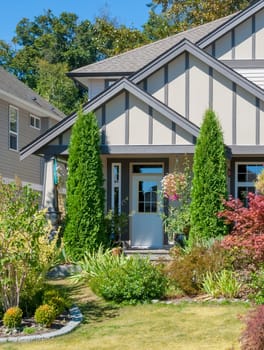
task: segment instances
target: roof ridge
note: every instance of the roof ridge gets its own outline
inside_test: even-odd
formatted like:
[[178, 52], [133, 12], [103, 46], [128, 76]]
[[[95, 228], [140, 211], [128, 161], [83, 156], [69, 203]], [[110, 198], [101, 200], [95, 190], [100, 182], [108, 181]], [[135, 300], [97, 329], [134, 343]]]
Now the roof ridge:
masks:
[[[184, 33], [188, 34], [192, 32], [193, 31], [197, 31], [197, 29], [201, 29], [207, 26], [209, 26], [213, 24], [213, 23], [222, 22], [226, 19], [227, 21], [239, 13], [241, 11], [234, 13], [227, 16], [216, 19], [216, 20], [205, 23], [198, 26], [195, 26], [166, 37], [147, 44], [142, 45], [113, 56], [104, 59], [75, 69], [70, 72], [70, 76], [71, 75], [75, 73], [78, 73], [80, 69], [81, 69], [88, 66], [91, 67], [96, 66], [94, 65], [99, 66], [107, 61], [108, 62], [115, 60], [128, 54], [143, 49], [156, 46], [163, 42], [170, 40], [175, 37], [183, 35]], [[217, 28], [215, 28], [211, 31], [213, 31]], [[201, 40], [200, 38], [198, 41]]]

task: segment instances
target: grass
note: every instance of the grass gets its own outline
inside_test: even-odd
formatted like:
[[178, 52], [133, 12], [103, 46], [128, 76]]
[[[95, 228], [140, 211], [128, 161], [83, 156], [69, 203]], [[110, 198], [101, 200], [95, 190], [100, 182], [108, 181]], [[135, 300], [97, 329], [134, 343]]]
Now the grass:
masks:
[[[191, 303], [183, 302], [179, 304], [159, 304], [118, 307], [105, 303], [94, 296], [89, 289], [83, 286], [72, 286], [67, 283], [63, 287], [68, 289], [73, 297], [80, 307], [85, 317], [83, 324], [70, 334], [46, 341], [16, 344], [12, 343], [0, 345], [0, 349], [9, 350], [55, 350], [113, 350], [125, 349], [130, 350], [158, 350], [162, 349], [193, 350], [229, 350], [239, 349], [238, 339], [243, 326], [238, 316], [247, 313], [249, 308], [248, 304], [240, 303], [219, 304], [213, 303]], [[57, 280], [56, 284], [60, 286], [61, 282]]]

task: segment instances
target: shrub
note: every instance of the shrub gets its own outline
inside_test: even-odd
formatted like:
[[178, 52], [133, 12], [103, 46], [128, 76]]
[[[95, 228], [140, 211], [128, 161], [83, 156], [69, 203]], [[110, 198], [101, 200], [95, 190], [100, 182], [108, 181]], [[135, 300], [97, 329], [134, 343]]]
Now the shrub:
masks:
[[246, 324], [245, 330], [243, 331], [241, 339], [241, 350], [263, 350], [264, 348], [264, 305], [260, 305], [254, 310], [250, 312], [249, 313], [245, 320]]
[[204, 291], [208, 294], [214, 297], [220, 297], [220, 296], [228, 298], [233, 298], [238, 297], [241, 287], [241, 285], [237, 279], [234, 272], [229, 270], [224, 269], [224, 270], [217, 272], [211, 273], [213, 272], [207, 272], [203, 280], [202, 286]]
[[56, 313], [53, 307], [47, 304], [43, 304], [36, 309], [34, 317], [36, 322], [42, 326], [50, 327], [52, 323], [55, 319], [56, 317]]
[[249, 285], [251, 289], [251, 292], [249, 297], [253, 300], [258, 304], [264, 304], [264, 267], [261, 268], [261, 269], [253, 273], [252, 272], [250, 284]]
[[80, 262], [81, 272], [72, 279], [77, 282], [81, 281], [88, 282], [95, 293], [109, 300], [119, 303], [128, 303], [133, 304], [161, 297], [165, 293], [166, 283], [166, 279], [158, 267], [153, 265], [149, 260], [138, 257], [126, 258], [123, 254], [119, 255], [114, 255], [110, 249], [105, 250], [101, 247], [96, 251], [86, 253], [84, 259]]
[[180, 248], [173, 248], [172, 261], [168, 263], [167, 267], [165, 268], [165, 272], [168, 277], [170, 282], [181, 289], [185, 293], [188, 295], [196, 295], [200, 293], [202, 289], [203, 278], [207, 271], [217, 272], [228, 266], [228, 260], [224, 250], [217, 243], [209, 248], [205, 246], [195, 246], [188, 250], [184, 250]]
[[69, 308], [70, 304], [70, 300], [60, 291], [55, 289], [45, 290], [42, 301], [44, 303], [42, 304], [47, 304], [53, 307], [55, 311], [56, 315], [56, 317], [58, 316], [64, 311]]
[[165, 294], [167, 283], [166, 279], [158, 267], [153, 265], [148, 259], [139, 257], [132, 257], [126, 259], [124, 264], [118, 266], [110, 267], [107, 271], [105, 270], [98, 274], [97, 276], [90, 279], [90, 285], [93, 291], [107, 300], [117, 302], [115, 303], [135, 304], [139, 302], [146, 302], [161, 297]]
[[100, 243], [107, 244], [107, 239], [105, 231], [104, 205], [105, 201], [104, 183], [100, 153], [99, 143], [100, 139], [99, 131], [96, 119], [93, 113], [84, 114], [80, 112], [77, 120], [73, 128], [69, 149], [69, 156], [68, 165], [69, 173], [67, 181], [66, 210], [66, 224], [64, 234], [64, 241], [67, 254], [76, 260], [80, 259], [83, 255], [85, 251], [90, 251], [98, 248]]
[[264, 261], [264, 196], [251, 193], [247, 195], [248, 201], [248, 207], [244, 207], [243, 202], [238, 199], [233, 199], [231, 196], [228, 201], [224, 201], [225, 210], [224, 210], [219, 213], [219, 217], [224, 218], [227, 224], [232, 226], [231, 234], [226, 236], [223, 240], [222, 245], [227, 249], [234, 251], [238, 251], [238, 255], [242, 256], [247, 265], [251, 263], [258, 264]]
[[93, 278], [99, 276], [106, 275], [110, 269], [115, 267], [119, 268], [126, 263], [126, 258], [123, 254], [119, 255], [114, 255], [110, 249], [104, 250], [101, 245], [98, 250], [94, 250], [89, 252], [85, 252], [83, 259], [79, 263], [80, 269], [81, 267], [81, 272], [72, 277], [72, 280], [76, 282], [89, 282]]
[[202, 242], [213, 237], [217, 237], [226, 233], [226, 228], [222, 220], [217, 217], [218, 212], [223, 208], [222, 199], [227, 197], [226, 161], [223, 135], [220, 124], [214, 112], [208, 109], [205, 114], [195, 148], [193, 168], [193, 178], [191, 194], [191, 203], [190, 208], [191, 226], [189, 240], [191, 245]]
[[27, 285], [33, 280], [34, 292], [29, 288], [30, 292], [33, 294], [38, 286], [43, 283], [43, 279], [54, 259], [58, 250], [56, 246], [56, 238], [50, 243], [49, 236], [51, 227], [47, 220], [45, 210], [39, 210], [39, 201], [38, 194], [32, 190], [29, 186], [22, 187], [21, 182], [6, 184], [0, 178], [0, 284], [0, 292], [2, 299], [3, 307], [5, 311], [11, 307], [20, 306], [20, 298], [22, 294], [26, 294]]
[[23, 311], [18, 307], [11, 307], [4, 313], [3, 322], [4, 326], [8, 328], [16, 328], [20, 327], [22, 321]]

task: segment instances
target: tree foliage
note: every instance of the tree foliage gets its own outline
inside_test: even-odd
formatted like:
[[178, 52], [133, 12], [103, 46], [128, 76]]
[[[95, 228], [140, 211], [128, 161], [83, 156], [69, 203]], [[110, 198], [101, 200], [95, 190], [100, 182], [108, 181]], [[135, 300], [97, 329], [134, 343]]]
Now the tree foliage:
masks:
[[78, 109], [80, 103], [86, 101], [81, 98], [79, 89], [75, 85], [71, 79], [67, 77], [66, 73], [69, 71], [68, 67], [66, 63], [59, 63], [51, 64], [44, 60], [40, 60], [38, 64], [38, 78], [36, 87], [36, 91], [49, 102], [54, 105], [65, 113], [69, 114], [77, 109]]
[[44, 277], [57, 255], [56, 240], [51, 243], [49, 241], [49, 237], [51, 226], [47, 223], [45, 211], [38, 211], [38, 195], [29, 187], [22, 187], [20, 183], [4, 184], [1, 179], [0, 186], [0, 286], [1, 300], [3, 304], [4, 310], [14, 306], [19, 306], [21, 295], [26, 287], [27, 283], [34, 280], [35, 286], [31, 291], [42, 283]]
[[225, 233], [226, 229], [222, 220], [217, 217], [218, 212], [223, 208], [223, 200], [227, 195], [226, 163], [225, 154], [225, 149], [221, 127], [219, 122], [214, 112], [208, 109], [205, 114], [195, 148], [193, 168], [193, 178], [191, 194], [191, 204], [190, 211], [191, 219], [190, 242], [191, 244], [219, 236]]
[[69, 156], [68, 165], [69, 173], [67, 183], [66, 210], [66, 225], [64, 235], [65, 247], [68, 254], [75, 259], [81, 258], [85, 251], [90, 251], [98, 248], [100, 244], [105, 244], [106, 240], [104, 224], [104, 209], [105, 195], [103, 185], [104, 182], [103, 177], [99, 145], [99, 132], [97, 123], [94, 113], [87, 114], [80, 112], [73, 128], [69, 149]]
[[244, 9], [248, 5], [250, 1], [248, 0], [229, 0], [213, 1], [209, 0], [205, 1], [195, 0], [196, 1], [176, 0], [152, 0], [150, 5], [154, 12], [158, 4], [161, 8], [161, 16], [166, 19], [170, 26], [174, 26], [177, 32], [221, 18], [240, 10]]

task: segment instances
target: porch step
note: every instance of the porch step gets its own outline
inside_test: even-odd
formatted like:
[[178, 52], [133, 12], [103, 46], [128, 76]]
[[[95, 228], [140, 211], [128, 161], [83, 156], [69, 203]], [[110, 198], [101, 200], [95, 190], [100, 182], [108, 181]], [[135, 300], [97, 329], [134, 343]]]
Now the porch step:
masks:
[[143, 257], [150, 257], [148, 258], [152, 261], [167, 261], [171, 260], [171, 258], [169, 254], [169, 251], [170, 247], [162, 249], [148, 249], [132, 248], [128, 248], [124, 250], [124, 254], [127, 256], [139, 255]]

